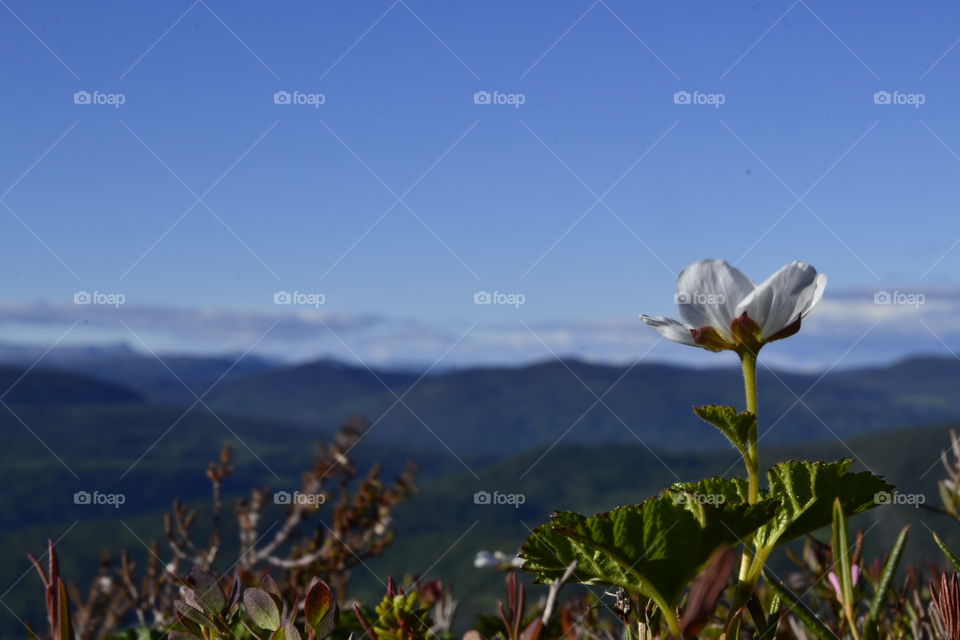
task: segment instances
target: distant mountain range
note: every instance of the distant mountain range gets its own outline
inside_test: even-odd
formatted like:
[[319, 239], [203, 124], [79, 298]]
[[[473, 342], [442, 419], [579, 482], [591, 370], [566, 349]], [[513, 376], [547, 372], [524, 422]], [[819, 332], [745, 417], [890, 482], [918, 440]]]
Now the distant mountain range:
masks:
[[[501, 456], [555, 443], [640, 442], [658, 450], [712, 450], [725, 443], [691, 413], [691, 405], [704, 403], [743, 404], [740, 374], [734, 367], [701, 369], [642, 363], [627, 367], [554, 360], [528, 366], [472, 368], [431, 373], [374, 370], [329, 360], [291, 366], [256, 358], [164, 356], [164, 362], [133, 352], [106, 350], [46, 358], [23, 378], [7, 401], [57, 405], [76, 403], [140, 403], [187, 408], [200, 396], [216, 412], [329, 433], [347, 414], [360, 414], [377, 423], [369, 438], [375, 442], [434, 452], [449, 450], [460, 456]], [[897, 427], [960, 420], [956, 391], [960, 386], [960, 361], [952, 358], [924, 357], [908, 359], [890, 366], [812, 374], [760, 371], [761, 430], [770, 429], [764, 439], [779, 444], [849, 437]], [[16, 371], [8, 368], [4, 377], [16, 378]]]
[[[732, 368], [694, 369], [655, 363], [621, 367], [556, 360], [518, 368], [478, 368], [446, 372], [422, 378], [413, 374], [375, 372], [342, 364], [319, 362], [227, 379], [208, 396], [212, 406], [247, 415], [280, 418], [303, 425], [329, 424], [337, 416], [351, 410], [382, 421], [372, 438], [397, 444], [419, 442], [429, 447], [446, 446], [456, 452], [505, 454], [557, 442], [643, 442], [659, 450], [707, 450], [723, 446], [723, 441], [704, 426], [689, 410], [696, 403], [723, 403], [743, 407], [740, 372]], [[960, 419], [955, 393], [960, 383], [960, 362], [951, 359], [927, 358], [904, 361], [894, 366], [814, 375], [760, 371], [762, 427], [774, 427], [767, 437], [771, 442], [784, 443], [847, 437], [893, 427]]]
[[34, 346], [0, 343], [0, 363], [12, 367], [31, 368], [36, 364], [39, 369], [68, 371], [127, 386], [139, 392], [154, 402], [179, 404], [194, 399], [187, 387], [197, 394], [201, 394], [218, 378], [228, 372], [240, 375], [264, 372], [280, 364], [251, 354], [240, 359], [241, 354], [206, 357], [202, 356], [162, 355], [162, 361], [151, 355], [140, 352], [123, 343], [89, 346], [58, 346], [49, 350]]

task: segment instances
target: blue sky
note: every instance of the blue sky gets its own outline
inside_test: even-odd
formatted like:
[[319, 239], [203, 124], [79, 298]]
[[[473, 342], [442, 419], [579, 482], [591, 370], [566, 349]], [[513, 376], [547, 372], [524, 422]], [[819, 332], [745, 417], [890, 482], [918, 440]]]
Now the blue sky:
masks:
[[[0, 265], [5, 270], [3, 342], [143, 339], [160, 350], [243, 350], [257, 340], [272, 315], [308, 329], [263, 340], [265, 351], [291, 358], [346, 352], [375, 361], [432, 361], [469, 329], [467, 361], [516, 361], [556, 352], [623, 361], [646, 354], [654, 339], [635, 319], [638, 312], [671, 314], [674, 272], [702, 257], [725, 257], [759, 280], [794, 258], [809, 261], [831, 277], [825, 316], [800, 345], [783, 348], [783, 365], [828, 366], [839, 360], [879, 361], [914, 351], [945, 352], [960, 345], [960, 328], [954, 326], [960, 231], [960, 124], [955, 117], [960, 101], [960, 5], [929, 2], [922, 13], [896, 2], [562, 2], [289, 1], [285, 2], [45, 3], [5, 0], [0, 7], [0, 51], [5, 95], [0, 104]], [[927, 309], [882, 309], [874, 335], [857, 343], [874, 319], [862, 310], [880, 289], [925, 293]], [[72, 305], [77, 291], [122, 293], [124, 310]], [[323, 294], [321, 309], [273, 305], [278, 290]], [[484, 290], [523, 294], [522, 307], [473, 305], [473, 293]], [[713, 362], [674, 345], [655, 345], [653, 357]], [[275, 104], [276, 92], [288, 93], [319, 104]], [[499, 93], [508, 104], [476, 104], [476, 92]], [[77, 91], [108, 102], [124, 104], [74, 104]], [[337, 319], [342, 341], [325, 334], [325, 325]], [[676, 104], [677, 91], [709, 104]]]

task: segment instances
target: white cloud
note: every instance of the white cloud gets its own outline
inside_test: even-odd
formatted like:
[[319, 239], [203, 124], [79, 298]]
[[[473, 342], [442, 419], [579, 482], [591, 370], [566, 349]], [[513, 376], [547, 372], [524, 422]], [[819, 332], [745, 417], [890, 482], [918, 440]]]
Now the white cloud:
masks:
[[[8, 341], [49, 344], [74, 322], [79, 321], [62, 344], [126, 343], [139, 350], [144, 349], [125, 324], [157, 352], [200, 353], [242, 352], [259, 340], [255, 353], [297, 362], [326, 356], [350, 360], [360, 359], [372, 366], [429, 365], [446, 353], [440, 366], [517, 364], [551, 358], [552, 353], [594, 361], [625, 363], [639, 358], [705, 366], [733, 365], [732, 354], [714, 354], [661, 341], [635, 317], [570, 321], [480, 321], [453, 349], [449, 348], [473, 324], [471, 320], [432, 322], [391, 317], [383, 314], [343, 314], [308, 308], [281, 308], [275, 311], [123, 305], [118, 307], [9, 301], [0, 303], [0, 316]], [[923, 295], [922, 304], [876, 304], [874, 289], [832, 291], [807, 321], [798, 336], [767, 346], [764, 361], [773, 366], [796, 369], [818, 369], [883, 363], [917, 353], [948, 354], [960, 345], [960, 287], [932, 286], [888, 286], [883, 291]]]

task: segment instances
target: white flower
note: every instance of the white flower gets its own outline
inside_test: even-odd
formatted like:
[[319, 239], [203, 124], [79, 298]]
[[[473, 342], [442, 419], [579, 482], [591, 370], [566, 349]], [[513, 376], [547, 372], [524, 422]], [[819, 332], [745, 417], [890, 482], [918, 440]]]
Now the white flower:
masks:
[[722, 260], [703, 260], [686, 267], [678, 277], [676, 300], [683, 322], [660, 316], [640, 315], [643, 321], [665, 337], [673, 341], [714, 351], [730, 350], [755, 352], [767, 342], [788, 337], [799, 330], [802, 319], [807, 316], [822, 298], [828, 276], [819, 273], [808, 263], [794, 262], [783, 267], [760, 285], [756, 285], [740, 271]]

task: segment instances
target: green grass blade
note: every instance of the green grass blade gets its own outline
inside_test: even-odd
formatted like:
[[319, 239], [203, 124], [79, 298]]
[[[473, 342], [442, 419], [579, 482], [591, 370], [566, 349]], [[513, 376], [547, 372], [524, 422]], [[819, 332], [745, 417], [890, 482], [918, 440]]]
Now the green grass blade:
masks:
[[955, 571], [960, 571], [960, 558], [953, 552], [936, 532], [932, 532], [934, 540], [952, 566]]
[[899, 534], [885, 564], [875, 593], [868, 612], [868, 619], [871, 624], [875, 624], [878, 621], [880, 612], [887, 592], [893, 580], [901, 560], [910, 528], [910, 525], [906, 525]]
[[853, 601], [852, 570], [849, 551], [849, 541], [846, 517], [844, 513], [841, 501], [838, 497], [834, 502], [833, 515], [833, 546], [835, 570], [838, 576], [845, 610], [852, 611]]

